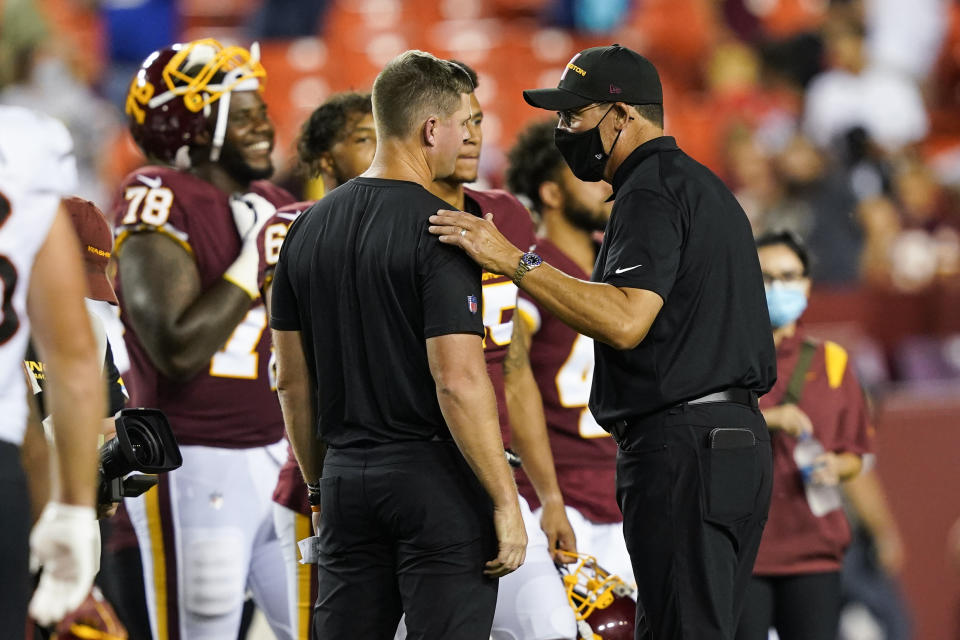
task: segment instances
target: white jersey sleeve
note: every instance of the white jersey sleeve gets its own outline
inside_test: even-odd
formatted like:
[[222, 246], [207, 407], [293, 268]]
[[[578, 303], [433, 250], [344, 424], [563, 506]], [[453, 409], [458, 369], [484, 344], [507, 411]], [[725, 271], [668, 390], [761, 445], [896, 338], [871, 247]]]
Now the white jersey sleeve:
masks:
[[23, 362], [30, 330], [26, 309], [26, 298], [35, 255], [45, 240], [58, 209], [60, 199], [76, 190], [77, 175], [71, 138], [65, 127], [54, 119], [20, 107], [0, 106], [0, 304], [0, 439], [20, 445], [27, 417], [26, 392]]

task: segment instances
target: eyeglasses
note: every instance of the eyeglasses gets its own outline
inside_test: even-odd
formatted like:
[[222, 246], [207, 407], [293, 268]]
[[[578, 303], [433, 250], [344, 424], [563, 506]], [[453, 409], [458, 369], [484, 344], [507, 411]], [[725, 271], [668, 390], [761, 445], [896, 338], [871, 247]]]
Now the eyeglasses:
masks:
[[569, 128], [577, 124], [585, 113], [590, 110], [599, 106], [601, 106], [605, 103], [597, 103], [574, 109], [570, 109], [559, 111], [557, 111], [560, 121], [561, 126]]
[[778, 281], [784, 284], [791, 284], [803, 281], [807, 278], [806, 273], [795, 271], [791, 271], [778, 274], [762, 273], [763, 282], [765, 286], [771, 286], [773, 283]]

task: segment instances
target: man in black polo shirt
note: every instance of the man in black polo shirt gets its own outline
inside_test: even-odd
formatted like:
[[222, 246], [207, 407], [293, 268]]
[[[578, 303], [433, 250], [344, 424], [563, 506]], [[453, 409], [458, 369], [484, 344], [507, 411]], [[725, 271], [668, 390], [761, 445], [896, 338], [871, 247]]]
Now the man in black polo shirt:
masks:
[[293, 222], [283, 245], [273, 281], [271, 319], [278, 366], [278, 388], [288, 433], [316, 511], [321, 508], [318, 599], [315, 610], [315, 636], [392, 639], [403, 611], [410, 639], [488, 639], [495, 607], [498, 577], [515, 570], [523, 561], [526, 538], [512, 475], [503, 454], [494, 395], [484, 360], [480, 269], [460, 252], [437, 241], [427, 231], [428, 215], [447, 204], [424, 189], [437, 178], [450, 175], [467, 132], [472, 84], [461, 67], [412, 50], [389, 62], [374, 83], [372, 99], [377, 132], [377, 149], [370, 169], [327, 195]]
[[591, 282], [574, 279], [507, 243], [490, 221], [443, 210], [431, 218], [431, 231], [448, 243], [460, 246], [489, 271], [511, 275], [522, 289], [571, 327], [595, 340], [595, 367], [590, 407], [598, 422], [613, 434], [619, 445], [617, 491], [624, 518], [624, 532], [639, 588], [638, 612], [645, 613], [635, 637], [656, 639], [732, 639], [769, 505], [771, 482], [770, 439], [757, 405], [757, 396], [769, 390], [775, 379], [775, 361], [761, 275], [747, 218], [731, 193], [715, 175], [679, 150], [673, 138], [662, 136], [662, 92], [657, 71], [647, 59], [624, 47], [615, 45], [584, 50], [568, 63], [557, 88], [523, 92], [531, 105], [560, 112], [554, 141], [575, 175], [585, 181], [605, 180], [613, 185], [615, 202]]

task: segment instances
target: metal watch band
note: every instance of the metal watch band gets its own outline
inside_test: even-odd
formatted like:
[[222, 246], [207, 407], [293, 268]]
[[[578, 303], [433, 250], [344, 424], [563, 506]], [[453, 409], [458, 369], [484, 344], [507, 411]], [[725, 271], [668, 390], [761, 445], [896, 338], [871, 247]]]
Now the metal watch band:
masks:
[[[529, 271], [541, 265], [542, 263], [542, 258], [538, 255], [531, 252], [527, 252], [521, 256], [518, 266], [512, 278], [514, 284], [519, 286], [520, 282]], [[532, 260], [528, 262], [528, 256]]]
[[521, 258], [520, 262], [513, 276], [512, 280], [515, 285], [519, 285], [522, 279], [531, 268]]

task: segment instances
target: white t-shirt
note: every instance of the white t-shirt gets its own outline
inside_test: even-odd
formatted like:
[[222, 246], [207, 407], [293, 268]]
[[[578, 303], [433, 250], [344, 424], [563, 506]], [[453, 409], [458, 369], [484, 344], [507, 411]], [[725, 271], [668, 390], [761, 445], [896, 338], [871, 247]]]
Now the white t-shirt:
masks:
[[806, 94], [804, 130], [818, 146], [826, 147], [839, 135], [854, 127], [863, 127], [878, 144], [889, 150], [897, 150], [908, 144], [920, 141], [927, 135], [929, 124], [925, 106], [919, 89], [909, 76], [872, 66], [857, 75], [841, 70], [832, 70], [821, 73], [811, 81]]
[[22, 441], [28, 411], [23, 361], [30, 332], [30, 323], [26, 311], [26, 298], [35, 257], [47, 237], [61, 198], [76, 189], [77, 178], [72, 142], [66, 128], [54, 119], [20, 107], [0, 106], [0, 303], [0, 439], [19, 445]]

